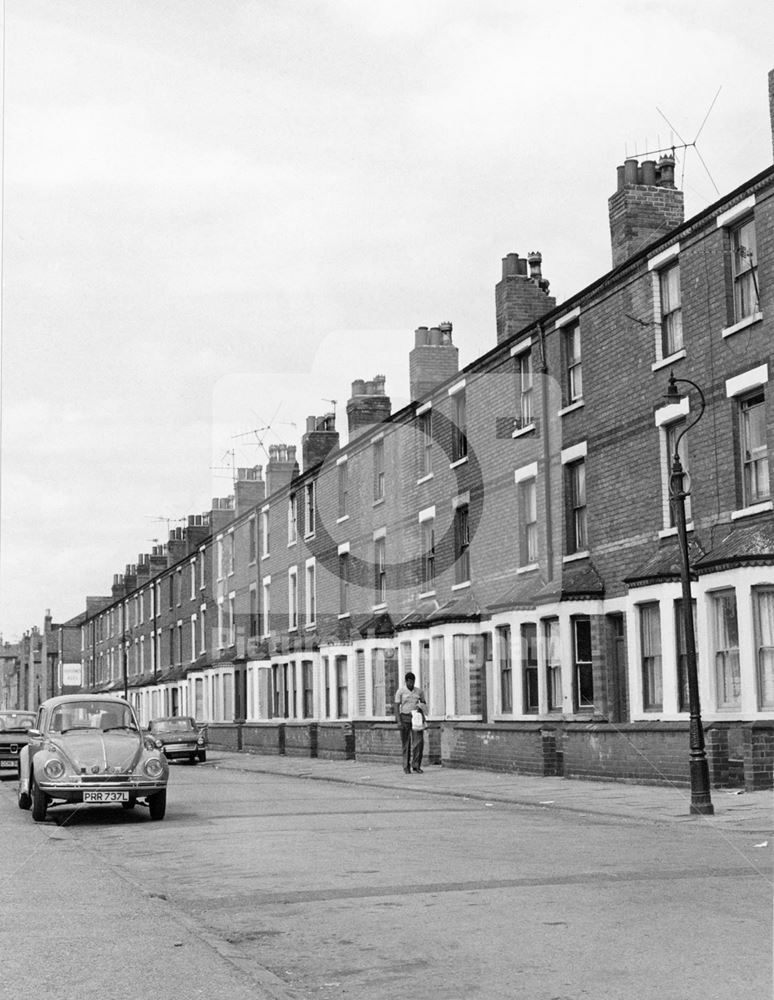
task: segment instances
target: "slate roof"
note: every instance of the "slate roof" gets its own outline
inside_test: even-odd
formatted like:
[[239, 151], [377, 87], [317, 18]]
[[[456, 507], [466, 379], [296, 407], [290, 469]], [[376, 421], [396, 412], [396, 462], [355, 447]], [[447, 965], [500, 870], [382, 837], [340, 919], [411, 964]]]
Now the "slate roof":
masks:
[[[630, 587], [644, 586], [664, 582], [679, 580], [681, 572], [681, 558], [678, 540], [676, 536], [672, 536], [661, 542], [657, 547], [624, 581]], [[704, 550], [697, 540], [692, 535], [688, 540], [689, 556], [689, 563], [693, 569], [704, 554]]]
[[585, 559], [563, 565], [561, 575], [553, 580], [549, 581], [535, 593], [535, 604], [543, 604], [558, 601], [581, 600], [590, 600], [603, 598], [605, 590], [603, 581], [590, 559]]
[[722, 569], [756, 565], [774, 565], [774, 519], [770, 516], [764, 520], [745, 525], [730, 525], [728, 531], [694, 566], [699, 575], [718, 571]]

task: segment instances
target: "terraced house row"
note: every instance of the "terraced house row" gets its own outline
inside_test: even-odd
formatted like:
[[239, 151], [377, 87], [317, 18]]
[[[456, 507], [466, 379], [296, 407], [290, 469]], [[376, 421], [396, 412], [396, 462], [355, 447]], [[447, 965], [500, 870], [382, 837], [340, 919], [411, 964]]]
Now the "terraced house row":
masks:
[[770, 166], [693, 218], [685, 219], [670, 152], [620, 166], [609, 207], [613, 268], [565, 303], [551, 298], [540, 253], [507, 254], [496, 290], [496, 325], [490, 350], [460, 371], [451, 322], [417, 329], [408, 359], [411, 403], [393, 414], [384, 378], [356, 379], [347, 405], [348, 441], [342, 445], [332, 414], [310, 417], [300, 447], [274, 445], [265, 468], [240, 469], [233, 497], [218, 501], [116, 577], [111, 592], [79, 620], [83, 687], [128, 692], [143, 716], [180, 712], [209, 723], [212, 743], [267, 752], [398, 759], [399, 737], [392, 718], [392, 695], [404, 672], [411, 668], [429, 697], [429, 757], [444, 764], [572, 776], [687, 782], [688, 694], [677, 532], [668, 489], [676, 448], [691, 481], [687, 510], [701, 704], [713, 785], [771, 786], [774, 760], [774, 521], [771, 474], [774, 281], [774, 170]]

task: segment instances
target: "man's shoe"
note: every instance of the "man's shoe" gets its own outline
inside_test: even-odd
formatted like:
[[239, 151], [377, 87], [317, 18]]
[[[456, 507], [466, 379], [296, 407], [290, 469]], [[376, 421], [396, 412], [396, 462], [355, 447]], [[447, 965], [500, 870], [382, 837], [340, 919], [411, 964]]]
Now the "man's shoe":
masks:
[[420, 774], [424, 773], [422, 768], [414, 768], [414, 772], [416, 773], [420, 773]]
[[411, 772], [410, 768], [404, 768], [404, 773], [408, 774], [412, 773]]

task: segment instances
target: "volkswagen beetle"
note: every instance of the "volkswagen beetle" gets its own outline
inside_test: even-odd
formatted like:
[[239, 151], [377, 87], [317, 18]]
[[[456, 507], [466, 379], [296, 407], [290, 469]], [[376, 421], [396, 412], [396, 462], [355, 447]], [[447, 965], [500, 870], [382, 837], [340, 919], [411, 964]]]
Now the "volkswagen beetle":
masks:
[[45, 819], [49, 805], [58, 803], [99, 804], [116, 804], [130, 810], [140, 801], [148, 805], [151, 820], [162, 820], [165, 813], [169, 764], [152, 739], [142, 733], [131, 705], [126, 700], [100, 695], [64, 695], [46, 700], [39, 708], [35, 727], [28, 732], [28, 744], [21, 749], [19, 764], [18, 804], [21, 809], [32, 809], [32, 818], [39, 822]]

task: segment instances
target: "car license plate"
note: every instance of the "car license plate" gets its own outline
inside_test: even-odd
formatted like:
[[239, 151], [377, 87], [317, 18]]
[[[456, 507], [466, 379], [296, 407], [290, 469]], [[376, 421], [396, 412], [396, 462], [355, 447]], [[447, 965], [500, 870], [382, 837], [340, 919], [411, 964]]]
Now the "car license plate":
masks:
[[18, 764], [18, 761], [12, 760], [2, 760], [0, 763], [0, 768], [17, 768]]
[[129, 801], [129, 793], [126, 791], [109, 791], [83, 791], [83, 803], [101, 803], [124, 802]]

